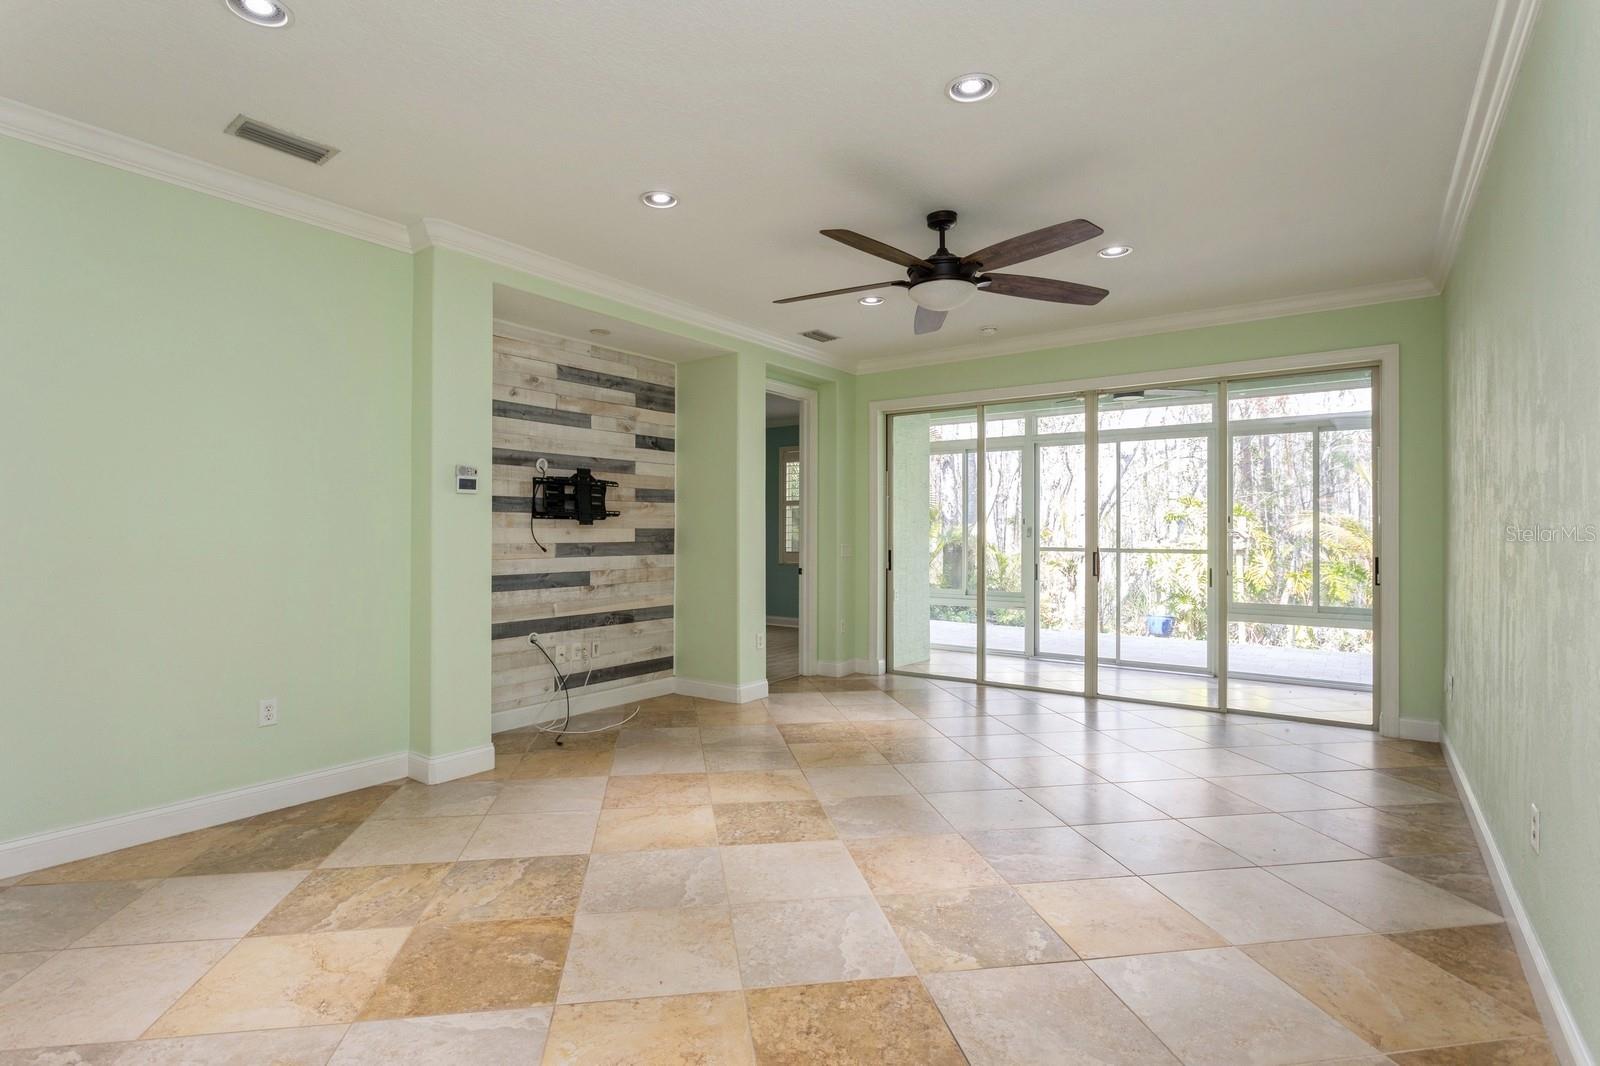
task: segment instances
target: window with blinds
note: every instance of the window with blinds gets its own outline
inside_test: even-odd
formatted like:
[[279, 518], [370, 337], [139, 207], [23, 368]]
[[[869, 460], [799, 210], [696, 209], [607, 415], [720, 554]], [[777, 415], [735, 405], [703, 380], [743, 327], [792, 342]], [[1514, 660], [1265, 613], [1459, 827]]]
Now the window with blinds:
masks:
[[799, 447], [786, 447], [779, 450], [781, 496], [779, 562], [788, 565], [798, 565], [800, 561], [801, 541], [801, 474]]

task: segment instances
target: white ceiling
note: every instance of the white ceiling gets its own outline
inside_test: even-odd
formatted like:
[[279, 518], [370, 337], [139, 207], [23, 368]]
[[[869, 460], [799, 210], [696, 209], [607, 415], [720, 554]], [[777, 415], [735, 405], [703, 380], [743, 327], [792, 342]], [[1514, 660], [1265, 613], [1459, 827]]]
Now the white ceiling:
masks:
[[[731, 353], [727, 350], [559, 301], [497, 284], [493, 294], [493, 313], [497, 323], [519, 326], [676, 364]], [[596, 335], [593, 330], [604, 330], [604, 334]]]
[[[1495, 0], [1074, 0], [751, 3], [747, 0], [532, 2], [525, 0], [395, 0], [379, 5], [332, 0], [289, 0], [296, 18], [288, 30], [259, 30], [228, 14], [221, 1], [7, 0], [0, 30], [0, 95], [395, 221], [443, 218], [781, 337], [818, 327], [841, 337], [821, 350], [847, 363], [971, 348], [982, 324], [1001, 327], [991, 343], [1013, 349], [1024, 338], [1190, 311], [1420, 279], [1429, 267]], [[946, 206], [962, 213], [950, 243], [959, 252], [1064, 219], [1088, 217], [1136, 253], [1118, 262], [1099, 260], [1090, 244], [1008, 269], [1106, 286], [1112, 295], [1092, 309], [981, 295], [951, 315], [941, 334], [913, 337], [909, 299], [894, 289], [885, 307], [863, 309], [852, 295], [778, 308], [773, 298], [900, 277], [898, 268], [819, 237], [821, 227], [852, 228], [923, 255], [934, 247], [922, 215]], [[240, 112], [341, 149], [319, 168], [222, 135]], [[1002, 87], [989, 102], [957, 106], [942, 95], [948, 78], [976, 68], [998, 74]], [[674, 190], [682, 204], [669, 212], [644, 209], [637, 194], [656, 186]]]
[[766, 423], [768, 427], [795, 426], [799, 424], [801, 410], [799, 401], [794, 399], [769, 392], [765, 396], [765, 409]]

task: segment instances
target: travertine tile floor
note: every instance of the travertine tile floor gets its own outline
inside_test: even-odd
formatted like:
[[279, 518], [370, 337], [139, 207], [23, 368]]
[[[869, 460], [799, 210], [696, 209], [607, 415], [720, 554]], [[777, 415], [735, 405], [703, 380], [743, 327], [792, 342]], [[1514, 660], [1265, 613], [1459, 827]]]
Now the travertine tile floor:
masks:
[[572, 738], [562, 749], [532, 730], [498, 735], [495, 771], [437, 787], [398, 782], [32, 874], [0, 890], [0, 1064], [694, 1064], [1307, 1063], [1524, 1066], [1554, 1062], [1466, 819], [1436, 747], [1318, 726], [881, 677], [783, 682], [766, 702], [737, 707], [676, 697], [655, 700], [621, 733]]

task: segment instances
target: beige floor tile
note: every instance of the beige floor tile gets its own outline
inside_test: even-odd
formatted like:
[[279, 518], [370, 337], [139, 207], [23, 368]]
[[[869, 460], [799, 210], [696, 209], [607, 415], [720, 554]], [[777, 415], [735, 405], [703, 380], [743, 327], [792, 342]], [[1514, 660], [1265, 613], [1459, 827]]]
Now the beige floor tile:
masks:
[[458, 862], [450, 868], [420, 916], [420, 921], [485, 921], [570, 915], [575, 913], [590, 857], [577, 854]]
[[573, 938], [559, 993], [559, 1003], [569, 1003], [734, 990], [740, 988], [737, 957], [727, 908], [708, 908], [629, 912], [613, 914], [579, 914], [574, 922]]
[[347, 1032], [343, 1024], [285, 1030], [206, 1035], [46, 1049], [30, 1052], [0, 1053], [0, 1066], [183, 1066], [324, 1066]]
[[730, 900], [736, 904], [810, 898], [829, 898], [870, 894], [867, 884], [843, 844], [837, 841], [821, 841], [737, 846], [722, 849], [723, 868]]
[[535, 1063], [542, 1050], [550, 1024], [551, 1008], [545, 1005], [511, 1010], [361, 1022], [352, 1025], [328, 1066], [389, 1066], [400, 1062], [408, 1066], [469, 1066], [480, 1063]]
[[716, 845], [716, 824], [711, 806], [673, 806], [616, 808], [601, 811], [593, 842], [594, 852], [614, 852], [707, 847]]
[[1056, 786], [1025, 789], [1026, 794], [1068, 825], [1077, 825], [1166, 819], [1162, 812], [1114, 784], [1097, 784]]
[[1250, 862], [1198, 832], [1179, 822], [1167, 820], [1110, 823], [1078, 826], [1077, 831], [1132, 871], [1139, 874], [1163, 873], [1248, 866]]
[[791, 747], [803, 743], [860, 742], [865, 740], [857, 725], [840, 721], [800, 721], [792, 723], [782, 721], [778, 726], [780, 732]]
[[1187, 818], [1184, 823], [1251, 862], [1264, 866], [1292, 863], [1307, 863], [1362, 858], [1363, 854], [1278, 813]]
[[1339, 808], [1358, 808], [1362, 806], [1359, 802], [1289, 774], [1272, 774], [1214, 778], [1210, 783], [1251, 801], [1268, 810], [1280, 812], [1323, 810]]
[[63, 883], [147, 880], [172, 876], [214, 844], [231, 834], [231, 827], [219, 826], [162, 839], [34, 872], [20, 879], [19, 884], [38, 885]]
[[310, 820], [267, 823], [234, 823], [223, 836], [177, 872], [179, 876], [246, 873], [298, 869], [314, 869], [358, 829], [359, 822], [326, 822]]
[[509, 779], [525, 758], [523, 754], [510, 754], [496, 752], [493, 768], [460, 780], [479, 782], [502, 782]]
[[611, 913], [627, 911], [716, 906], [726, 903], [726, 891], [718, 848], [704, 848], [643, 851], [593, 855], [590, 859], [578, 910], [587, 913]]
[[735, 772], [710, 775], [708, 782], [712, 804], [754, 802], [813, 801], [817, 798], [804, 774], [797, 770]]
[[1542, 1027], [1527, 1016], [1381, 936], [1365, 936], [1266, 944], [1247, 949], [1252, 958], [1374, 1046], [1388, 1052], [1509, 1038], [1543, 1036]]
[[0, 952], [13, 953], [60, 949], [68, 946], [120, 911], [158, 883], [148, 880], [135, 882], [90, 882], [15, 886], [0, 892]]
[[1055, 753], [1039, 740], [1013, 732], [1006, 734], [988, 734], [977, 736], [953, 737], [954, 742], [975, 757], [984, 760], [992, 760], [1016, 758], [1044, 757]]
[[1221, 946], [1226, 941], [1198, 919], [1138, 878], [1124, 877], [1016, 886], [1019, 893], [1051, 926], [1079, 956], [1087, 958], [1174, 951]]
[[869, 981], [832, 983], [751, 990], [747, 995], [751, 1032], [761, 1066], [813, 1066], [870, 1063], [876, 1066], [965, 1066], [965, 1059], [921, 982], [912, 976]]
[[604, 808], [675, 806], [703, 806], [711, 803], [708, 775], [702, 774], [668, 774], [613, 777], [608, 780], [603, 802]]
[[601, 811], [553, 811], [522, 814], [488, 815], [481, 820], [458, 856], [462, 860], [584, 854], [593, 847]]
[[1531, 1038], [1512, 1039], [1395, 1054], [1385, 1061], [1396, 1066], [1562, 1066], [1547, 1041]]
[[326, 868], [451, 862], [458, 857], [480, 823], [479, 817], [451, 817], [447, 818], [398, 818], [366, 821], [325, 858], [321, 865]]
[[1169, 727], [1150, 727], [1146, 728], [1107, 730], [1105, 734], [1136, 750], [1153, 753], [1168, 751], [1204, 748], [1222, 746], [1210, 744], [1205, 740]]
[[1177, 1066], [1177, 1061], [1147, 1027], [1084, 964], [1072, 962], [931, 975], [927, 980], [929, 990], [973, 1066]]
[[1119, 782], [1150, 780], [1180, 779], [1196, 776], [1155, 755], [1133, 751], [1121, 752], [1099, 752], [1080, 754], [1068, 754], [1070, 758], [1106, 781]]
[[502, 786], [488, 813], [499, 815], [567, 811], [597, 811], [601, 809], [607, 786], [607, 777], [552, 778], [512, 781]]
[[872, 765], [882, 765], [888, 763], [883, 755], [866, 740], [848, 741], [796, 742], [789, 746], [798, 764], [803, 768]]
[[175, 878], [161, 882], [80, 939], [73, 946], [83, 947], [187, 941], [236, 939], [245, 935], [308, 875], [301, 870], [262, 873]]
[[756, 1066], [743, 996], [737, 991], [556, 1006], [542, 1066]]
[[1490, 994], [1530, 1018], [1537, 1020], [1540, 1014], [1529, 986], [1512, 936], [1505, 925], [1483, 925], [1418, 931], [1388, 935], [1391, 941], [1424, 958], [1460, 979]]
[[1373, 770], [1352, 770], [1299, 775], [1304, 780], [1366, 804], [1377, 806], [1398, 806], [1419, 804], [1454, 803], [1452, 799], [1433, 790], [1415, 785]]
[[609, 775], [613, 767], [614, 753], [608, 749], [585, 750], [533, 751], [526, 755], [508, 776], [513, 782], [522, 780], [604, 776]]
[[902, 737], [885, 740], [879, 739], [874, 741], [878, 750], [891, 764], [926, 764], [946, 762], [966, 762], [974, 759], [971, 754], [947, 738], [936, 736]]
[[451, 867], [446, 863], [313, 870], [249, 932], [254, 936], [408, 926], [415, 923]]
[[794, 769], [799, 765], [786, 747], [772, 748], [737, 748], [706, 750], [704, 757], [706, 770], [712, 773], [743, 772]]
[[703, 773], [708, 769], [696, 726], [664, 728], [626, 729], [618, 739], [611, 770], [612, 775]]
[[1234, 944], [1367, 933], [1367, 928], [1262, 869], [1231, 869], [1149, 876], [1144, 880]]
[[990, 759], [987, 765], [1013, 785], [1020, 788], [1028, 788], [1098, 783], [1099, 779], [1089, 770], [1060, 754], [1010, 759]]
[[0, 954], [0, 992], [8, 987], [50, 958], [55, 953], [52, 951], [27, 952]]
[[916, 968], [924, 973], [1054, 962], [1076, 959], [1076, 955], [1017, 893], [1004, 886], [947, 890], [919, 895], [883, 896], [878, 900]]
[[1065, 827], [1047, 827], [1034, 829], [1002, 830], [966, 834], [967, 840], [1006, 881], [1014, 883], [1048, 882], [1119, 876], [1128, 872], [1124, 867], [1072, 829]]
[[248, 938], [238, 943], [147, 1030], [147, 1036], [156, 1037], [321, 1025], [353, 1021], [359, 1015], [408, 935], [403, 928]]
[[953, 792], [1012, 788], [1011, 784], [1001, 775], [982, 763], [963, 754], [963, 761], [900, 764], [895, 768], [922, 793], [941, 792]]
[[954, 832], [954, 828], [919, 794], [855, 797], [823, 805], [840, 837], [846, 839], [887, 836], [907, 836], [945, 834]]
[[1343, 843], [1369, 856], [1380, 857], [1407, 855], [1458, 853], [1476, 849], [1476, 840], [1469, 825], [1429, 825], [1410, 815], [1417, 810], [1444, 809], [1409, 807], [1391, 809], [1360, 807], [1348, 809], [1296, 812], [1289, 816], [1296, 821]]
[[872, 890], [878, 895], [908, 895], [958, 888], [1003, 885], [1004, 881], [963, 838], [955, 834], [944, 835], [862, 839], [849, 842], [850, 852]]
[[869, 895], [832, 899], [789, 900], [735, 905], [731, 916], [744, 988], [854, 980], [908, 975], [914, 972], [911, 963], [876, 902]]
[[1381, 739], [1347, 742], [1326, 742], [1309, 745], [1316, 750], [1370, 768], [1392, 768], [1442, 765], [1443, 760], [1439, 745]]
[[1254, 775], [1270, 775], [1279, 773], [1277, 769], [1259, 761], [1247, 754], [1221, 749], [1205, 748], [1201, 749], [1160, 752], [1158, 757], [1165, 762], [1204, 778]]
[[719, 804], [713, 807], [718, 843], [722, 845], [759, 844], [835, 839], [836, 833], [822, 806], [815, 802], [790, 801], [783, 802]]
[[501, 785], [495, 782], [477, 781], [454, 781], [432, 786], [413, 781], [408, 782], [389, 796], [372, 815], [373, 819], [461, 816], [480, 816], [488, 812], [500, 793]]
[[806, 777], [817, 798], [825, 803], [861, 796], [911, 794], [916, 793], [916, 788], [892, 766], [818, 767], [806, 771]]
[[0, 1049], [131, 1040], [140, 1036], [158, 1017], [231, 948], [229, 940], [79, 949], [59, 952], [0, 993]]
[[1501, 917], [1375, 859], [1273, 867], [1273, 873], [1378, 932], [1398, 932], [1420, 929], [1498, 923]]
[[1240, 795], [1201, 779], [1178, 779], [1123, 783], [1120, 787], [1174, 818], [1189, 818], [1266, 813], [1264, 808]]
[[926, 799], [940, 814], [961, 832], [974, 832], [1007, 829], [1035, 828], [1060, 825], [1062, 821], [1020, 790], [1008, 788], [979, 791], [928, 793]]
[[[1271, 767], [1282, 773], [1331, 772], [1358, 768], [1357, 764], [1306, 747], [1284, 743], [1273, 746], [1241, 746], [1229, 745], [1229, 750]], [[1263, 734], [1269, 740], [1282, 739]]]
[[572, 918], [543, 917], [484, 922], [429, 923], [414, 928], [360, 1015], [365, 1020], [505, 1009], [553, 1003], [572, 934]]
[[1482, 857], [1475, 848], [1469, 852], [1429, 855], [1387, 857], [1382, 860], [1385, 864], [1446, 891], [1495, 914], [1502, 913], [1500, 903]]
[[1088, 964], [1185, 1064], [1196, 1066], [1238, 1066], [1241, 1062], [1269, 1066], [1366, 1055], [1372, 1048], [1234, 947], [1097, 960]]

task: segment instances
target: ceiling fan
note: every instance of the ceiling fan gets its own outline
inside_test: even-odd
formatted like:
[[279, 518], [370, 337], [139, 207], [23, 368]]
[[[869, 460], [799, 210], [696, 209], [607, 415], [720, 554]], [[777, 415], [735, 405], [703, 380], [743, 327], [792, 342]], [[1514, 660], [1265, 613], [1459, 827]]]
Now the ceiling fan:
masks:
[[1064, 222], [1004, 240], [964, 256], [957, 256], [946, 249], [945, 233], [956, 224], [957, 212], [941, 209], [926, 215], [927, 226], [940, 234], [937, 252], [924, 259], [850, 230], [828, 229], [820, 231], [824, 236], [906, 268], [907, 279], [849, 287], [776, 300], [783, 304], [891, 286], [906, 288], [917, 306], [913, 331], [919, 335], [938, 331], [949, 313], [979, 291], [1022, 298], [1080, 305], [1095, 305], [1108, 295], [1108, 290], [1088, 285], [1024, 275], [991, 273], [993, 269], [1037, 258], [1101, 235], [1102, 228], [1084, 219]]

